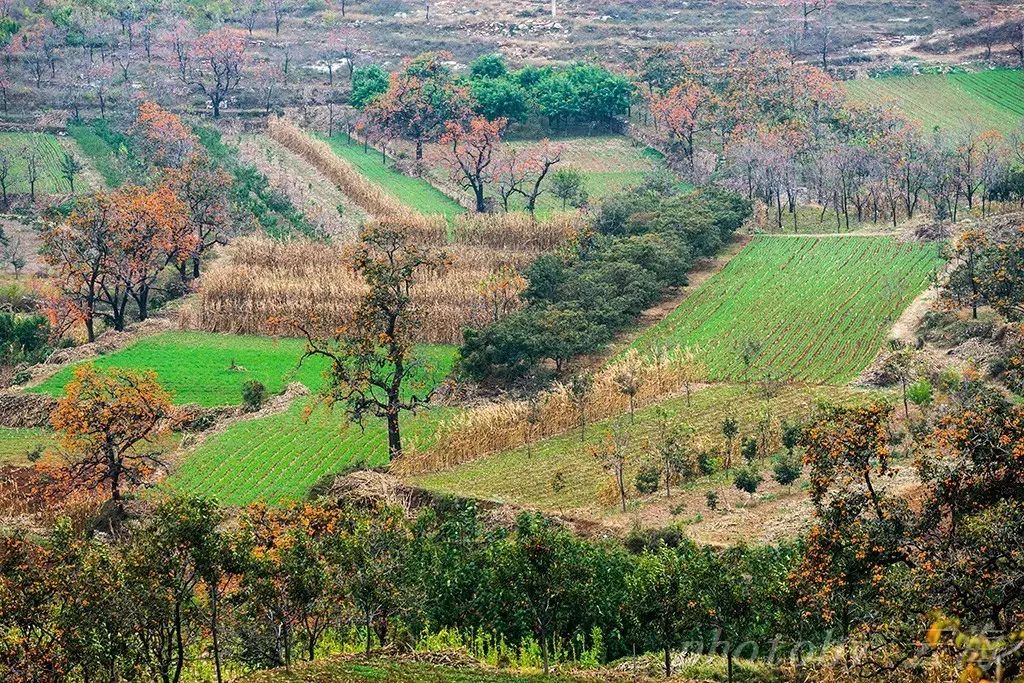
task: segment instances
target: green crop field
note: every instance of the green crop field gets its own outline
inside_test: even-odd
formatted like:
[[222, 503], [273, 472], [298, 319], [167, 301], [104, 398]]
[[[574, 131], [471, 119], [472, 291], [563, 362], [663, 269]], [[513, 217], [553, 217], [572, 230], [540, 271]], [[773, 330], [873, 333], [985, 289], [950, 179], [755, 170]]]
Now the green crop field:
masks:
[[27, 176], [28, 165], [26, 160], [30, 150], [34, 150], [40, 160], [38, 180], [35, 188], [37, 194], [49, 194], [69, 191], [68, 185], [61, 176], [60, 164], [64, 151], [56, 137], [50, 134], [38, 133], [0, 132], [0, 153], [7, 155], [11, 162], [9, 193], [29, 193], [30, 188]]
[[[312, 399], [298, 401], [285, 412], [262, 418], [239, 422], [204, 442], [191, 453], [166, 482], [173, 490], [213, 498], [223, 505], [244, 505], [260, 500], [272, 505], [303, 499], [313, 485], [325, 475], [338, 472], [350, 466], [374, 467], [388, 463], [387, 434], [383, 419], [368, 420], [364, 428], [347, 422], [340, 408], [330, 411], [320, 405], [307, 416]], [[413, 415], [405, 414], [402, 420], [403, 446], [430, 438], [444, 413], [443, 409], [424, 409]]]
[[[174, 332], [163, 333], [145, 338], [132, 345], [94, 361], [99, 368], [114, 367], [155, 371], [161, 385], [172, 393], [174, 402], [178, 404], [194, 403], [204, 406], [233, 405], [241, 402], [241, 386], [251, 378], [263, 383], [271, 393], [280, 392], [289, 382], [298, 381], [315, 390], [320, 387], [326, 363], [322, 358], [310, 358], [298, 365], [306, 343], [300, 339], [229, 335], [200, 332]], [[420, 349], [418, 357], [432, 377], [444, 377], [450, 370], [453, 357], [452, 346], [425, 346]], [[71, 377], [73, 367], [67, 367], [30, 390], [58, 396]]]
[[[854, 236], [814, 237], [757, 236], [725, 268], [695, 290], [664, 320], [644, 332], [632, 345], [645, 353], [656, 346], [692, 347], [705, 364], [712, 380], [753, 379], [768, 371], [781, 378], [820, 383], [844, 383], [854, 378], [873, 359], [898, 316], [927, 286], [942, 262], [935, 244], [904, 243], [885, 237]], [[741, 357], [741, 350], [752, 343], [760, 346], [748, 371]]]
[[[764, 403], [753, 388], [731, 385], [715, 385], [693, 392], [689, 406], [683, 396], [636, 412], [634, 425], [625, 417], [605, 419], [587, 427], [585, 444], [581, 444], [580, 432], [576, 431], [540, 441], [530, 449], [521, 448], [492, 455], [444, 471], [415, 477], [412, 482], [433, 491], [481, 498], [551, 510], [593, 509], [598, 494], [611, 478], [587, 449], [599, 443], [613, 427], [627, 431], [634, 456], [627, 461], [627, 480], [632, 482], [639, 467], [647, 461], [644, 454], [651, 453], [651, 441], [662, 427], [658, 407], [663, 408], [669, 425], [687, 424], [697, 438], [709, 438], [717, 449], [721, 440], [720, 423], [728, 414], [737, 417], [741, 436], [754, 434]], [[815, 387], [794, 385], [784, 389], [772, 402], [772, 412], [777, 419], [806, 420], [820, 399], [843, 403], [867, 400], [879, 394], [840, 387]], [[557, 475], [560, 484], [553, 485]]]
[[[162, 386], [172, 393], [174, 402], [178, 404], [194, 403], [205, 406], [240, 404], [242, 384], [251, 379], [260, 380], [272, 393], [281, 391], [289, 381], [299, 381], [312, 388], [320, 387], [320, 377], [326, 365], [321, 359], [312, 358], [296, 368], [305, 346], [303, 340], [227, 335], [199, 332], [176, 332], [164, 333], [145, 338], [132, 345], [94, 361], [99, 368], [117, 367], [138, 370], [154, 370]], [[59, 396], [71, 376], [74, 367], [67, 367], [30, 390]]]
[[388, 193], [415, 210], [425, 215], [441, 214], [448, 218], [465, 211], [464, 207], [437, 189], [425, 180], [404, 175], [383, 160], [380, 152], [371, 147], [365, 150], [362, 144], [352, 140], [345, 134], [338, 134], [328, 138], [324, 138], [334, 152], [354, 166], [369, 180], [378, 185]]
[[855, 101], [871, 104], [890, 102], [907, 116], [921, 122], [927, 130], [936, 127], [947, 129], [961, 126], [968, 121], [973, 121], [983, 129], [994, 129], [1007, 133], [1017, 127], [1024, 116], [1024, 70], [997, 69], [974, 73], [929, 74], [914, 76], [885, 77], [847, 81], [845, 85], [848, 95]]

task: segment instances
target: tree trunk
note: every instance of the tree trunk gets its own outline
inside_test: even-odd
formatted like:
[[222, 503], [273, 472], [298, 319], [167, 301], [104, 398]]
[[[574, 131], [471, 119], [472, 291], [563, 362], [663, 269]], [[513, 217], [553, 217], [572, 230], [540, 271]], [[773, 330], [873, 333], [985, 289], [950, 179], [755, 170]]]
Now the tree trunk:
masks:
[[668, 678], [671, 676], [671, 662], [670, 649], [667, 645], [664, 649], [664, 661], [665, 677]]
[[218, 618], [218, 608], [216, 587], [210, 585], [211, 621], [211, 633], [215, 672], [215, 677], [216, 683], [222, 683], [221, 661], [220, 656]]
[[727, 679], [728, 683], [733, 683], [733, 654], [731, 648], [727, 653]]
[[372, 619], [369, 610], [365, 610], [366, 643], [365, 651], [368, 656], [371, 652], [372, 636]]
[[402, 449], [399, 418], [399, 412], [397, 407], [389, 407], [387, 414], [388, 442], [389, 448], [389, 455], [392, 461], [401, 457], [402, 453]]

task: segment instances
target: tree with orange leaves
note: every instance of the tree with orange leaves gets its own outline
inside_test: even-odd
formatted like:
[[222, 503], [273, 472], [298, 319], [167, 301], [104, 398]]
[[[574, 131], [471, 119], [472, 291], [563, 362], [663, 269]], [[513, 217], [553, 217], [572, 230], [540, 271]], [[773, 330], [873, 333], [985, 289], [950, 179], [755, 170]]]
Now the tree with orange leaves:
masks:
[[179, 79], [187, 86], [206, 97], [209, 101], [215, 118], [219, 118], [223, 103], [238, 86], [242, 76], [242, 68], [245, 58], [245, 35], [240, 29], [220, 28], [200, 36], [191, 47], [186, 55], [179, 54]]
[[111, 213], [109, 204], [103, 194], [80, 198], [71, 212], [64, 221], [46, 220], [42, 233], [44, 258], [50, 266], [61, 293], [61, 297], [53, 297], [55, 304], [48, 313], [54, 321], [59, 312], [61, 319], [80, 318], [85, 325], [89, 343], [95, 340], [95, 318], [101, 314], [100, 306], [106, 299], [120, 301], [120, 291], [114, 280], [110, 267], [115, 247], [111, 238]]
[[485, 192], [486, 188], [494, 179], [497, 158], [500, 152], [501, 140], [507, 121], [501, 118], [491, 122], [483, 117], [473, 117], [468, 126], [456, 121], [448, 122], [446, 130], [440, 141], [444, 148], [441, 157], [449, 170], [452, 180], [462, 187], [473, 191], [475, 198], [475, 207], [477, 212], [483, 212], [487, 210]]
[[118, 368], [103, 372], [91, 364], [77, 368], [50, 419], [60, 445], [72, 459], [72, 472], [82, 481], [109, 486], [110, 500], [119, 505], [122, 499], [124, 484], [137, 485], [154, 466], [161, 464], [156, 454], [146, 449], [165, 431], [171, 410], [170, 396], [158, 383], [154, 372], [139, 373]]
[[65, 220], [47, 222], [43, 231], [43, 251], [47, 261], [54, 267], [62, 296], [61, 310], [73, 307], [79, 311], [90, 341], [95, 340], [94, 319], [101, 315], [117, 331], [125, 328], [129, 299], [136, 302], [140, 319], [147, 318], [150, 293], [159, 273], [171, 262], [184, 260], [194, 253], [198, 241], [188, 221], [187, 208], [168, 186], [161, 186], [154, 189], [128, 185], [110, 193], [101, 193], [81, 198]]
[[180, 116], [168, 111], [152, 101], [144, 101], [139, 106], [136, 118], [130, 129], [135, 144], [140, 151], [143, 158], [154, 165], [171, 168], [179, 167], [199, 151], [199, 140], [189, 127], [185, 125]]
[[[148, 304], [151, 290], [159, 274], [169, 263], [185, 261], [194, 253], [198, 240], [189, 222], [187, 208], [170, 187], [163, 185], [152, 189], [136, 186], [125, 186], [108, 195], [111, 207], [112, 223], [113, 259], [110, 265], [115, 276], [123, 286], [125, 293], [137, 303], [139, 320], [148, 318]], [[122, 329], [124, 322], [123, 313], [119, 322]]]

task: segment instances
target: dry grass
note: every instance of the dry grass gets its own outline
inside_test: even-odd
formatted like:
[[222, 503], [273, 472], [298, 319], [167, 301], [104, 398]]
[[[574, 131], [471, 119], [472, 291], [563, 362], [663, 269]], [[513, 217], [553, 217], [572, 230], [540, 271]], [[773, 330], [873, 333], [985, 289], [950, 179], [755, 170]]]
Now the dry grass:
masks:
[[[323, 234], [335, 239], [351, 241], [357, 237], [360, 223], [365, 219], [365, 212], [352, 201], [310, 163], [268, 136], [260, 135], [244, 135], [238, 141], [240, 156], [246, 162], [253, 165], [266, 176], [273, 188], [289, 197], [313, 225]], [[339, 213], [339, 206], [344, 210]]]
[[377, 186], [365, 179], [361, 173], [350, 164], [333, 153], [327, 143], [309, 136], [293, 124], [279, 117], [271, 117], [268, 122], [268, 133], [271, 138], [302, 158], [322, 173], [353, 201], [370, 215], [381, 218], [390, 217], [412, 220], [419, 218], [414, 212], [393, 198]]
[[552, 251], [562, 244], [573, 239], [584, 228], [585, 223], [578, 211], [557, 213], [542, 221], [538, 221], [525, 213], [489, 214], [464, 214], [456, 217], [453, 227], [453, 242], [497, 250], [536, 253]]
[[[311, 322], [318, 333], [328, 334], [353, 315], [365, 290], [362, 280], [349, 266], [349, 247], [301, 239], [282, 241], [260, 236], [251, 236], [237, 239], [201, 280], [199, 291], [180, 311], [180, 323], [186, 329], [243, 334], [289, 334], [289, 329], [278, 321], [292, 319]], [[493, 314], [492, 304], [487, 295], [487, 283], [493, 274], [508, 268], [520, 268], [530, 262], [537, 254], [465, 246], [452, 251], [450, 268], [444, 274], [424, 273], [413, 295], [424, 321], [417, 341], [427, 343], [461, 343], [463, 327], [483, 325]]]
[[[458, 414], [440, 428], [437, 442], [427, 452], [411, 453], [391, 465], [396, 474], [409, 475], [443, 470], [493, 453], [523, 446], [578, 428], [581, 422], [579, 402], [570, 384], [558, 384], [533, 400], [505, 401], [489, 404]], [[703, 370], [691, 352], [676, 350], [655, 354], [647, 358], [631, 352], [593, 377], [592, 387], [583, 400], [585, 418], [588, 423], [631, 411], [630, 398], [624, 387], [633, 386], [632, 410], [653, 404], [667, 396], [695, 386], [702, 378]]]

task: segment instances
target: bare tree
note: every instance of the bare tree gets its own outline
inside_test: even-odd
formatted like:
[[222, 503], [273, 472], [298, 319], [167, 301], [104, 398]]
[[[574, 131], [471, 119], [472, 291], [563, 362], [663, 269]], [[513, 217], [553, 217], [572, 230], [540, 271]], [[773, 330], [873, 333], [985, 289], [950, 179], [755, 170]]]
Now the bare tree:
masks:
[[26, 180], [29, 186], [30, 192], [30, 200], [35, 203], [36, 197], [35, 189], [40, 177], [42, 163], [40, 157], [39, 153], [34, 144], [30, 144], [23, 149], [25, 164], [25, 168]]
[[9, 193], [9, 187], [11, 183], [12, 165], [11, 159], [6, 152], [0, 151], [0, 197], [2, 197], [3, 206], [5, 210], [10, 208]]

